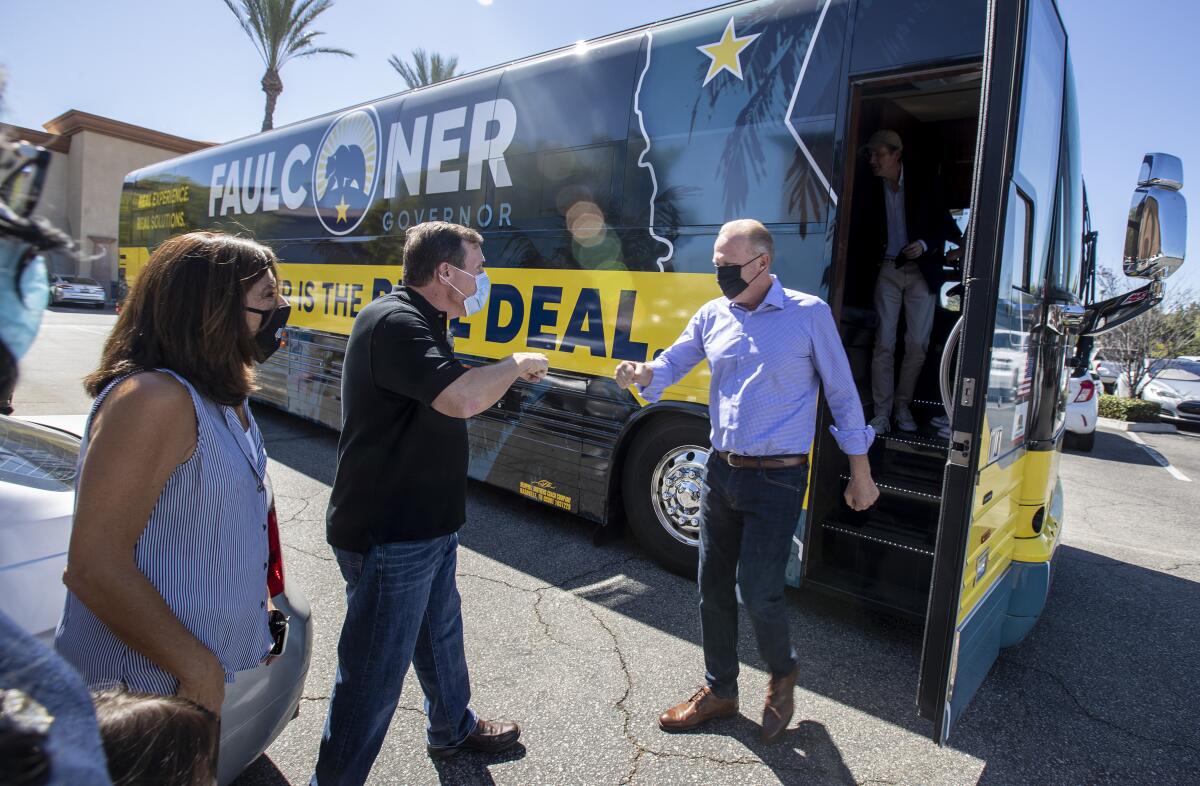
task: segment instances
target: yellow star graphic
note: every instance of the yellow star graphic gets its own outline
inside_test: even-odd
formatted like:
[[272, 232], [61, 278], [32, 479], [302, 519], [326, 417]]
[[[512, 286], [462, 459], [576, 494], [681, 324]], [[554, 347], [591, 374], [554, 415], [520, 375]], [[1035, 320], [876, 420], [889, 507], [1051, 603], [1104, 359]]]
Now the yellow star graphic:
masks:
[[348, 221], [347, 212], [349, 206], [345, 201], [342, 195], [338, 204], [335, 206], [337, 210], [337, 215], [336, 222], [339, 223]]
[[740, 53], [761, 34], [755, 34], [741, 37], [737, 37], [734, 25], [734, 19], [731, 17], [719, 42], [698, 47], [697, 48], [712, 60], [704, 83], [705, 86], [723, 70], [727, 70], [739, 79], [743, 79], [740, 61]]

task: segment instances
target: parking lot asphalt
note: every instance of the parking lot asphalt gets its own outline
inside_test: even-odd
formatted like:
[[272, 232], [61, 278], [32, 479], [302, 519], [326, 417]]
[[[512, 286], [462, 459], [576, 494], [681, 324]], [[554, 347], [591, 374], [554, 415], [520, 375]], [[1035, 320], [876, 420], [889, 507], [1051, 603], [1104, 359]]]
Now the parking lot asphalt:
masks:
[[[370, 782], [382, 784], [773, 784], [812, 783], [855, 784], [1192, 784], [1200, 782], [1200, 682], [1195, 621], [1200, 615], [1200, 437], [1190, 434], [1141, 435], [1145, 442], [1191, 480], [1179, 480], [1126, 434], [1101, 430], [1091, 454], [1065, 453], [1062, 459], [1066, 525], [1048, 607], [1026, 642], [1003, 652], [947, 746], [936, 746], [914, 706], [921, 641], [920, 627], [805, 591], [788, 592], [792, 634], [801, 658], [796, 717], [781, 743], [759, 743], [758, 724], [767, 679], [747, 625], [741, 629], [741, 714], [694, 733], [668, 736], [655, 725], [659, 711], [687, 697], [704, 678], [694, 584], [659, 569], [628, 539], [596, 546], [591, 524], [510, 494], [473, 482], [457, 567], [475, 706], [485, 716], [514, 718], [524, 727], [521, 747], [495, 758], [469, 753], [435, 764], [425, 754], [420, 689], [410, 678]], [[313, 606], [316, 643], [300, 713], [263, 757], [237, 780], [239, 786], [306, 783], [315, 759], [334, 671], [345, 589], [324, 537], [324, 517], [336, 454], [335, 433], [260, 405], [254, 409], [267, 439], [289, 581], [304, 590]], [[64, 391], [90, 369], [103, 333], [53, 328], [38, 338], [16, 395], [18, 414], [74, 414], [81, 405]], [[91, 349], [62, 345], [56, 335], [77, 333], [97, 339]], [[100, 328], [105, 315], [70, 315], [69, 320]]]
[[[591, 525], [480, 484], [472, 485], [458, 568], [475, 702], [482, 712], [516, 718], [524, 723], [523, 750], [498, 760], [468, 754], [435, 766], [424, 756], [420, 691], [411, 680], [372, 778], [377, 783], [1063, 783], [1195, 783], [1200, 777], [1200, 742], [1191, 709], [1200, 697], [1194, 679], [1200, 665], [1190, 621], [1200, 610], [1200, 553], [1196, 541], [1197, 484], [1176, 480], [1124, 434], [1101, 432], [1094, 453], [1063, 455], [1067, 529], [1049, 607], [1029, 639], [1003, 654], [946, 748], [935, 746], [913, 706], [921, 641], [919, 627], [804, 591], [789, 593], [792, 631], [802, 659], [795, 727], [781, 745], [764, 746], [756, 740], [766, 678], [748, 630], [742, 629], [742, 715], [689, 735], [666, 735], [654, 723], [659, 711], [685, 697], [703, 678], [694, 585], [660, 570], [629, 543], [594, 546]], [[303, 783], [312, 766], [336, 660], [336, 640], [343, 608], [342, 585], [323, 539], [323, 519], [336, 446], [335, 434], [290, 417], [259, 410], [271, 454], [290, 575], [313, 600], [318, 640], [302, 715], [239, 784]], [[1182, 466], [1200, 461], [1200, 440], [1185, 435], [1153, 435], [1158, 449]]]

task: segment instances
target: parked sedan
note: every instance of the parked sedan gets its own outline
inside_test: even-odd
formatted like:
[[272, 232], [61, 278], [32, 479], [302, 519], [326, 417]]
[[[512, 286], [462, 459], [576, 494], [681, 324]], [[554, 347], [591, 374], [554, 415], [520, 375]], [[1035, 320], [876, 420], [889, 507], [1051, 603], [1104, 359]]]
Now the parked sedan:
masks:
[[[41, 424], [0, 416], [0, 609], [28, 631], [51, 645], [66, 595], [62, 577], [66, 562], [74, 504], [77, 466], [83, 418], [40, 418]], [[273, 502], [268, 517], [270, 553], [267, 589], [276, 605], [290, 620], [281, 655], [268, 664], [237, 673], [234, 684], [228, 685], [222, 711], [219, 775], [220, 784], [228, 784], [269, 746], [296, 714], [312, 651], [312, 623], [308, 602], [298, 587], [286, 585]]]
[[1089, 453], [1094, 446], [1095, 432], [1098, 421], [1098, 390], [1100, 382], [1093, 373], [1086, 372], [1078, 376], [1072, 376], [1069, 380], [1066, 414], [1066, 432], [1064, 438], [1064, 447]]
[[1147, 381], [1141, 386], [1139, 397], [1145, 400], [1157, 402], [1161, 408], [1160, 416], [1164, 419], [1182, 423], [1200, 423], [1200, 362], [1182, 358], [1178, 358], [1152, 365]]
[[1104, 392], [1112, 394], [1116, 392], [1119, 380], [1124, 375], [1124, 369], [1121, 364], [1115, 361], [1098, 359], [1094, 361], [1094, 372], [1098, 377], [1103, 386]]
[[51, 287], [51, 305], [57, 305], [68, 303], [91, 305], [98, 309], [104, 307], [106, 300], [106, 293], [104, 287], [93, 279], [84, 277], [57, 275], [53, 279]]

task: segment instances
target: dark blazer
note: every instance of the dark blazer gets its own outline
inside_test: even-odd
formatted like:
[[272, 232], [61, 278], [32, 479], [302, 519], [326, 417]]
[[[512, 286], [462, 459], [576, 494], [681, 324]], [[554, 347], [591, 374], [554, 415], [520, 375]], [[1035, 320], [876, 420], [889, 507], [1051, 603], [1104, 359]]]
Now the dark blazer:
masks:
[[[944, 247], [948, 236], [948, 225], [951, 221], [946, 207], [940, 182], [934, 177], [928, 177], [906, 166], [904, 173], [904, 190], [907, 234], [910, 242], [923, 240], [928, 250], [915, 260], [931, 291], [937, 294], [943, 282]], [[855, 198], [850, 242], [851, 258], [862, 264], [866, 261], [877, 264], [881, 262], [887, 249], [888, 235], [884, 190], [887, 186], [883, 178], [871, 176], [858, 193], [862, 196]]]

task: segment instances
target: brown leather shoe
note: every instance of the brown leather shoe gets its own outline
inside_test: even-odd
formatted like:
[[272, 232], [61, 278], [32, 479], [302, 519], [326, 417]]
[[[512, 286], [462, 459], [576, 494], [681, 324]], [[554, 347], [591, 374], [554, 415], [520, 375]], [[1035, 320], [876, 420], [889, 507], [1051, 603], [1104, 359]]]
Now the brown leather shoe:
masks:
[[659, 718], [659, 727], [665, 731], [678, 731], [691, 729], [715, 718], [731, 716], [737, 714], [739, 706], [737, 698], [722, 698], [713, 693], [710, 687], [705, 686], [694, 694], [690, 699], [662, 713]]
[[773, 741], [786, 729], [794, 713], [794, 689], [798, 673], [798, 665], [790, 674], [780, 677], [771, 677], [769, 681], [762, 722], [762, 741], [767, 742]]
[[495, 754], [508, 748], [517, 742], [520, 736], [520, 727], [513, 721], [490, 721], [480, 718], [474, 731], [458, 745], [448, 746], [427, 745], [427, 751], [430, 758], [440, 759], [452, 756], [463, 750], [472, 750], [488, 754]]

